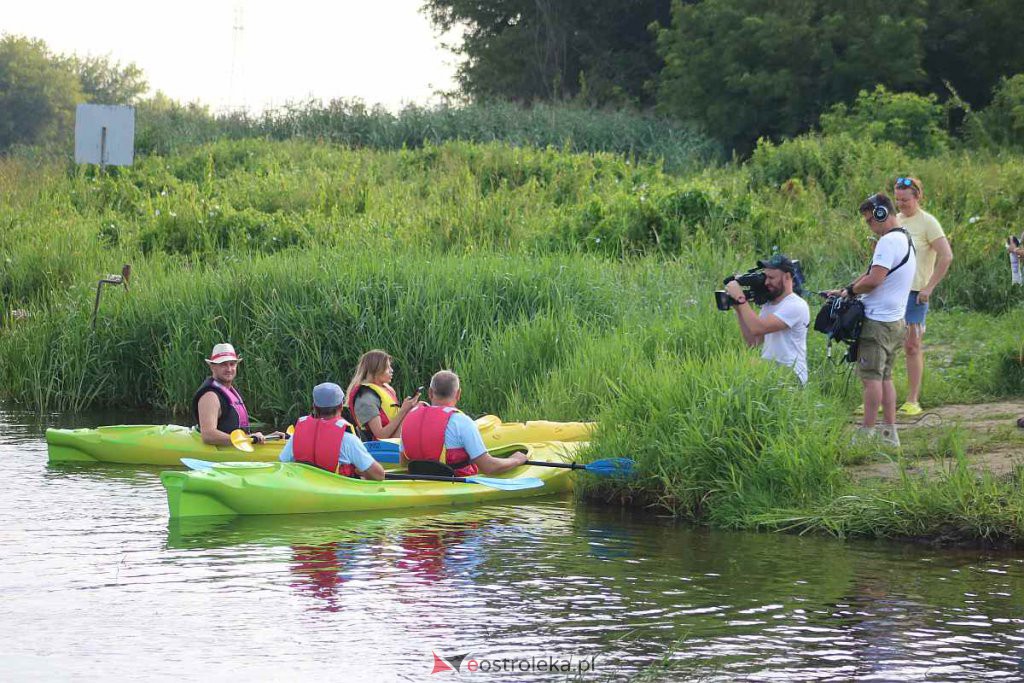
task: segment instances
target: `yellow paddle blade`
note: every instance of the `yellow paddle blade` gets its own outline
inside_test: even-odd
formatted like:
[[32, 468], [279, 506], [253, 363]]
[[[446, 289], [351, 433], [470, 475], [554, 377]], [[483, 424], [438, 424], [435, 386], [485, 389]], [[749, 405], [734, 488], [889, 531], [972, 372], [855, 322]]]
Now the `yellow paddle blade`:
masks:
[[294, 425], [289, 425], [287, 429], [286, 428], [286, 433], [290, 436], [294, 435], [295, 431], [295, 429]]
[[238, 449], [244, 452], [250, 453], [254, 452], [251, 438], [241, 429], [237, 429], [231, 432], [230, 437], [233, 446]]

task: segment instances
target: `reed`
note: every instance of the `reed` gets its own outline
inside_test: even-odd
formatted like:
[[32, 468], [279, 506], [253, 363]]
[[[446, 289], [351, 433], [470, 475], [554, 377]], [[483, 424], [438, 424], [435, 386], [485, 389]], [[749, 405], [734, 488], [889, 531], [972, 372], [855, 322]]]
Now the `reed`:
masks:
[[379, 106], [369, 107], [357, 100], [335, 100], [328, 103], [313, 101], [293, 103], [257, 116], [238, 113], [216, 116], [195, 106], [155, 107], [144, 103], [140, 109], [139, 150], [147, 154], [176, 154], [191, 146], [208, 143], [221, 138], [303, 139], [330, 142], [353, 148], [396, 150], [435, 146], [451, 141], [483, 143], [501, 142], [518, 147], [553, 148], [570, 152], [607, 152], [634, 161], [663, 162], [670, 171], [692, 170], [724, 157], [720, 146], [691, 126], [641, 112], [598, 110], [567, 104], [537, 103], [530, 107], [499, 101], [453, 106], [422, 107], [411, 105], [394, 114]]

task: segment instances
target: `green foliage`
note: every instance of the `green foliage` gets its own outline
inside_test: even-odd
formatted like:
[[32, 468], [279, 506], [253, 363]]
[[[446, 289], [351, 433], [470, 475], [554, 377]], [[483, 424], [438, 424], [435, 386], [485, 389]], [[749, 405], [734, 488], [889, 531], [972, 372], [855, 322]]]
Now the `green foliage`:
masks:
[[98, 104], [135, 104], [148, 89], [148, 85], [140, 68], [133, 63], [122, 65], [108, 56], [90, 56], [84, 57], [72, 56], [66, 60], [67, 68], [76, 74], [81, 84], [83, 93], [89, 101]]
[[75, 76], [52, 55], [44, 42], [11, 35], [3, 35], [0, 39], [0, 153], [16, 144], [37, 145], [67, 141], [73, 128], [75, 106], [83, 100], [81, 85]]
[[991, 104], [982, 111], [970, 116], [966, 126], [968, 137], [974, 144], [999, 149], [1024, 149], [1024, 72], [1001, 80], [994, 90]]
[[974, 109], [980, 109], [988, 104], [1001, 79], [1024, 71], [1024, 43], [1018, 39], [1024, 31], [1024, 15], [1017, 0], [929, 0], [924, 13], [920, 15], [926, 24], [923, 38], [924, 60], [922, 65], [928, 76], [928, 86], [921, 92], [946, 93], [950, 84]]
[[658, 78], [658, 102], [660, 110], [674, 117], [697, 122], [731, 148], [747, 153], [759, 137], [792, 136], [812, 127], [824, 106], [851, 98], [860, 89], [880, 83], [902, 88], [919, 83], [924, 75], [920, 68], [922, 22], [916, 17], [923, 3], [917, 0], [905, 1], [894, 14], [891, 4], [878, 0], [860, 1], [811, 0], [783, 3], [766, 3], [759, 0], [706, 0], [695, 4], [674, 4], [672, 25], [658, 32], [658, 49], [666, 63]]
[[836, 458], [844, 419], [837, 407], [813, 390], [800, 391], [790, 370], [760, 362], [745, 353], [691, 350], [680, 344], [678, 349], [658, 351], [651, 360], [630, 356], [629, 372], [613, 375], [601, 401], [600, 428], [591, 445], [594, 454], [623, 454], [636, 460], [642, 475], [629, 483], [590, 479], [581, 482], [589, 495], [651, 505], [696, 520], [709, 520], [720, 526], [746, 526], [743, 519], [787, 505], [813, 505], [831, 498], [844, 479]]
[[224, 128], [210, 112], [207, 107], [197, 103], [182, 104], [171, 99], [158, 90], [153, 97], [140, 101], [136, 109], [136, 130], [135, 149], [138, 154], [170, 154], [203, 143], [210, 142], [224, 135]]
[[380, 107], [368, 107], [359, 100], [334, 100], [327, 104], [315, 102], [288, 106], [254, 118], [236, 114], [215, 117], [198, 104], [181, 105], [159, 94], [139, 105], [137, 148], [142, 153], [167, 154], [222, 138], [245, 138], [302, 139], [329, 141], [348, 146], [381, 149], [413, 149], [454, 140], [478, 142], [503, 141], [517, 146], [552, 147], [567, 151], [588, 152], [609, 152], [647, 161], [663, 159], [666, 169], [675, 172], [686, 171], [720, 159], [722, 149], [692, 128], [654, 116], [623, 111], [599, 111], [572, 105], [538, 105], [528, 108], [507, 102], [493, 102], [455, 107], [408, 107], [395, 115]]
[[971, 471], [961, 450], [949, 463], [942, 463], [938, 476], [913, 476], [904, 472], [901, 480], [895, 483], [854, 488], [813, 510], [778, 510], [759, 516], [758, 525], [767, 528], [806, 532], [825, 532], [843, 536], [861, 536], [909, 539], [926, 539], [934, 543], [976, 541], [1020, 543], [1024, 538], [1024, 502], [1019, 473], [1010, 481]]
[[820, 117], [820, 127], [827, 136], [843, 133], [856, 138], [865, 138], [878, 143], [889, 142], [903, 148], [910, 154], [917, 157], [933, 156], [948, 150], [950, 143], [949, 133], [943, 128], [945, 121], [945, 110], [934, 95], [922, 96], [910, 92], [894, 93], [887, 91], [883, 85], [877, 85], [872, 93], [862, 89], [851, 107], [839, 102]]
[[[801, 188], [819, 187], [830, 200], [847, 205], [857, 205], [867, 195], [883, 189], [878, 183], [887, 181], [893, 170], [907, 167], [909, 160], [908, 152], [889, 142], [878, 142], [841, 133], [827, 136], [806, 135], [778, 144], [765, 140], [760, 140], [749, 163], [750, 177], [753, 186], [779, 188], [791, 180], [799, 180]], [[866, 179], [873, 179], [873, 184], [857, 187]]]
[[557, 101], [573, 97], [593, 106], [651, 104], [651, 93], [646, 86], [661, 66], [648, 25], [668, 21], [670, 0], [619, 0], [614, 2], [491, 0], [482, 2], [463, 0], [426, 0], [423, 10], [442, 33], [458, 28], [463, 40], [454, 50], [465, 59], [457, 71], [462, 93], [478, 100], [509, 100], [526, 104], [536, 100]]

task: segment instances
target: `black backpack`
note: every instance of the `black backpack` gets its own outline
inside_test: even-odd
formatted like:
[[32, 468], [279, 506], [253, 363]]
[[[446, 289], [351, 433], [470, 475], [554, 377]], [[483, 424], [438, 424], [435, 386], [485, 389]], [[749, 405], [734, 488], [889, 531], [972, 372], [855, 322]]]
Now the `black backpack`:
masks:
[[848, 344], [849, 348], [845, 356], [845, 360], [852, 362], [856, 361], [858, 342], [865, 317], [865, 309], [863, 303], [857, 298], [830, 297], [823, 305], [815, 318], [814, 329], [827, 335], [827, 357], [831, 358], [831, 345], [833, 340]]

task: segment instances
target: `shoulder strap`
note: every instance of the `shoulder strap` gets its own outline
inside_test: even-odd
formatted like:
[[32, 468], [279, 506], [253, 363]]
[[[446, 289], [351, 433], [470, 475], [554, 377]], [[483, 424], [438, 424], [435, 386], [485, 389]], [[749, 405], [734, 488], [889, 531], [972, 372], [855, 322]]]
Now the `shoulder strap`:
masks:
[[[908, 241], [908, 249], [907, 253], [901, 261], [886, 274], [887, 277], [906, 264], [909, 260], [911, 254], [915, 249], [912, 239], [908, 231], [905, 228], [900, 227], [892, 229], [889, 234], [896, 231], [901, 232], [905, 235]], [[872, 266], [870, 263], [865, 274], [869, 274]]]
[[908, 250], [906, 254], [899, 264], [898, 264], [885, 276], [887, 277], [906, 264], [909, 260], [910, 255], [915, 249], [912, 239], [908, 231], [904, 227], [894, 228], [894, 231], [902, 232], [908, 240]]

